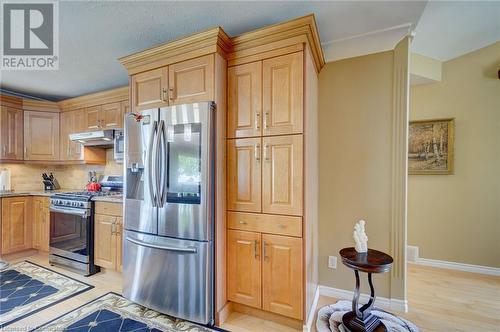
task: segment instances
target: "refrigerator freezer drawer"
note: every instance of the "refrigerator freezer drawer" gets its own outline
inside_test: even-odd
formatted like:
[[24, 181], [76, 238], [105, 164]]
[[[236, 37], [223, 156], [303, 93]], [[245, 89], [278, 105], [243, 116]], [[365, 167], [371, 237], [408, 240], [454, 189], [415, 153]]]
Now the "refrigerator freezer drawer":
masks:
[[168, 315], [203, 324], [213, 324], [213, 286], [212, 265], [213, 255], [212, 242], [202, 242], [174, 239], [126, 231], [124, 239], [124, 252], [123, 273], [124, 279], [123, 294], [127, 299]]

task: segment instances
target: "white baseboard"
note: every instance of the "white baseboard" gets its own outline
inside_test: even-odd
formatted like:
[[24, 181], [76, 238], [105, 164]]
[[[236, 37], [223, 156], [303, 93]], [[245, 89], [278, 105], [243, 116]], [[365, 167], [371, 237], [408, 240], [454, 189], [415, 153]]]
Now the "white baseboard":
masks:
[[310, 332], [312, 327], [312, 324], [314, 324], [314, 317], [316, 313], [320, 294], [320, 287], [319, 285], [316, 289], [314, 297], [313, 302], [309, 311], [308, 316], [306, 321], [306, 325], [303, 326], [303, 332]]
[[485, 266], [476, 265], [446, 261], [422, 258], [417, 258], [419, 259], [411, 264], [414, 264], [442, 268], [476, 273], [495, 276], [500, 276], [500, 268], [489, 267]]
[[490, 267], [470, 264], [439, 260], [423, 258], [419, 258], [419, 247], [415, 246], [407, 246], [407, 262], [415, 264], [440, 268], [457, 270], [462, 271], [482, 274], [496, 276], [500, 276], [500, 268]]
[[[408, 304], [406, 300], [396, 299], [390, 299], [382, 297], [376, 297], [375, 305], [379, 307], [391, 310], [406, 312], [408, 311]], [[331, 297], [338, 299], [352, 300], [354, 292], [350, 291], [321, 285], [319, 287], [320, 295]], [[370, 296], [367, 294], [360, 294], [360, 303], [365, 303], [369, 301]]]

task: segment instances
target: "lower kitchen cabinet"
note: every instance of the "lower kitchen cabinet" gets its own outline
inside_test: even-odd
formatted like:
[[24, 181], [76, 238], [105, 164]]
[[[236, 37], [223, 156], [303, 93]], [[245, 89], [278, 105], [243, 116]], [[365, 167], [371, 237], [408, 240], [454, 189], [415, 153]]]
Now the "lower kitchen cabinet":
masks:
[[227, 234], [227, 255], [228, 281], [228, 299], [235, 302], [258, 308], [262, 306], [261, 295], [261, 234], [252, 232], [229, 230]]
[[1, 199], [1, 212], [2, 216], [1, 221], [1, 254], [8, 254], [32, 248], [32, 197], [10, 197]]
[[265, 234], [235, 230], [228, 230], [227, 237], [227, 262], [228, 300], [300, 320], [303, 318], [302, 307], [303, 300], [302, 239], [294, 237], [286, 236]]
[[302, 257], [302, 239], [298, 238], [276, 235], [262, 234], [263, 259], [262, 276], [263, 284], [263, 309], [272, 312], [301, 320], [303, 317], [302, 313], [303, 293], [302, 287], [303, 283]]
[[49, 251], [50, 233], [50, 220], [49, 201], [48, 197], [35, 196], [33, 199], [33, 238], [32, 236], [33, 244], [33, 248], [42, 251], [47, 252]]
[[96, 213], [94, 219], [94, 223], [95, 227], [94, 232], [94, 263], [99, 266], [105, 268], [120, 271], [122, 270], [122, 242], [123, 220], [121, 214], [121, 204], [115, 203], [96, 202]]

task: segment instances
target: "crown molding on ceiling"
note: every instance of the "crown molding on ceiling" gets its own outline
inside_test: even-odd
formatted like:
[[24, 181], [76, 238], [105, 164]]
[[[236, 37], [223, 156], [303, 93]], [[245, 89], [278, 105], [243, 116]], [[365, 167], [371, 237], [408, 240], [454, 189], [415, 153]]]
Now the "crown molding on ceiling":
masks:
[[329, 62], [386, 51], [394, 49], [395, 45], [405, 37], [411, 34], [414, 24], [408, 23], [400, 25], [373, 31], [367, 33], [331, 41], [322, 43], [326, 61]]

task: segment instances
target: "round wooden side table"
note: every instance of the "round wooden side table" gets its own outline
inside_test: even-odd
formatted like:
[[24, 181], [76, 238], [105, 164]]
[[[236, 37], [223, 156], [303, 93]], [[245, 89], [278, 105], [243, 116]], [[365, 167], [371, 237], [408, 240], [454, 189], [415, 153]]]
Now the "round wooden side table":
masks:
[[[376, 250], [370, 249], [365, 253], [359, 253], [352, 247], [342, 249], [339, 253], [342, 259], [343, 264], [354, 270], [356, 281], [352, 306], [352, 311], [345, 314], [342, 318], [342, 322], [345, 328], [353, 332], [359, 332], [386, 331], [384, 324], [375, 316], [370, 312], [373, 306], [376, 298], [372, 278], [372, 273], [384, 273], [390, 271], [393, 261], [392, 257], [382, 252]], [[370, 288], [370, 300], [360, 308], [358, 307], [360, 294], [360, 283], [359, 272], [364, 272], [368, 274], [368, 280]]]

